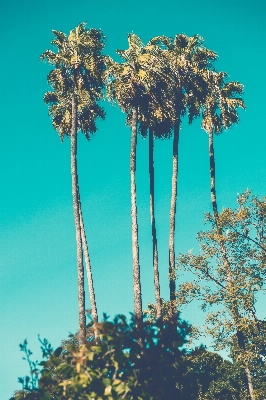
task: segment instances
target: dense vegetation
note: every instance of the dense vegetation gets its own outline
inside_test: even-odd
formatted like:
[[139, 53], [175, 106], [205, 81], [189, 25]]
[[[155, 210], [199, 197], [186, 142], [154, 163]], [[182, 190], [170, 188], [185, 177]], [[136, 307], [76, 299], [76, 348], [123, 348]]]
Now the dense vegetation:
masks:
[[[265, 391], [266, 323], [257, 316], [256, 302], [263, 291], [266, 271], [266, 198], [259, 199], [248, 190], [237, 197], [238, 208], [218, 210], [215, 169], [214, 136], [238, 122], [238, 108], [246, 108], [242, 98], [243, 86], [238, 82], [229, 82], [225, 72], [218, 72], [213, 65], [218, 55], [203, 45], [203, 39], [197, 35], [190, 37], [178, 33], [173, 39], [163, 36], [152, 38], [145, 46], [137, 34], [128, 35], [129, 49], [117, 51], [123, 62], [115, 62], [111, 57], [102, 55], [106, 38], [99, 29], [87, 29], [83, 22], [68, 35], [55, 30], [53, 43], [58, 52], [47, 50], [40, 56], [55, 68], [48, 74], [48, 82], [53, 90], [45, 93], [44, 100], [48, 106], [53, 125], [62, 139], [69, 136], [71, 143], [71, 161], [72, 191], [77, 251], [79, 317], [79, 331], [54, 351], [46, 340], [41, 341], [45, 360], [40, 364], [31, 362], [27, 341], [20, 345], [30, 365], [31, 377], [20, 378], [23, 389], [15, 394], [13, 399], [172, 399], [262, 399]], [[134, 288], [134, 313], [130, 324], [120, 315], [111, 323], [106, 318], [99, 324], [92, 273], [81, 206], [77, 165], [77, 133], [82, 131], [88, 140], [97, 129], [97, 118], [105, 119], [102, 99], [106, 98], [118, 104], [126, 116], [126, 121], [132, 131], [130, 158], [133, 272]], [[191, 253], [175, 255], [175, 239], [178, 162], [178, 146], [181, 124], [185, 114], [191, 124], [195, 118], [201, 118], [201, 124], [209, 139], [211, 213], [205, 215], [210, 229], [197, 234], [201, 252], [195, 256]], [[173, 137], [173, 164], [169, 240], [169, 300], [161, 299], [160, 292], [157, 237], [154, 206], [154, 138], [159, 139]], [[155, 304], [150, 303], [146, 312], [142, 307], [138, 237], [137, 204], [135, 171], [136, 171], [137, 134], [149, 137], [150, 208], [153, 256]], [[228, 349], [232, 362], [223, 360], [219, 354], [209, 352], [202, 346], [189, 351], [185, 345], [188, 336], [193, 343], [193, 338], [200, 334], [200, 328], [181, 322], [179, 316], [183, 306], [196, 299], [204, 310], [211, 309], [206, 318], [205, 332], [212, 336], [216, 350]], [[85, 261], [90, 297], [92, 322], [86, 327], [83, 253]], [[180, 284], [177, 278], [179, 271], [192, 273], [196, 278]]]
[[[95, 340], [91, 324], [87, 328], [88, 342], [80, 347], [77, 335], [73, 335], [54, 351], [46, 340], [41, 341], [44, 359], [40, 364], [43, 368], [40, 374], [38, 368], [30, 362], [32, 373], [30, 377], [20, 378], [24, 389], [15, 393], [12, 400], [27, 399], [110, 399], [185, 399], [249, 399], [243, 373], [239, 363], [225, 360], [217, 354], [209, 352], [202, 346], [191, 351], [186, 351], [183, 346], [186, 342], [186, 336], [190, 332], [190, 328], [186, 323], [179, 320], [177, 324], [172, 321], [165, 321], [159, 320], [155, 323], [144, 322], [141, 331], [134, 322], [134, 317], [129, 324], [125, 317], [120, 315], [111, 322], [106, 318], [98, 326], [99, 337]], [[21, 346], [21, 350], [30, 355], [26, 341]], [[261, 381], [257, 383], [258, 389], [262, 390]]]

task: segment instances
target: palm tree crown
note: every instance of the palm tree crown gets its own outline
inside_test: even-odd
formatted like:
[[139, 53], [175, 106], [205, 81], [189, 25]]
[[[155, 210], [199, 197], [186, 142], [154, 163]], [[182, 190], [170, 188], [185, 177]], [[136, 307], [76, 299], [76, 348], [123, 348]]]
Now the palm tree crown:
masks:
[[102, 92], [104, 83], [102, 75], [105, 67], [103, 57], [101, 53], [104, 46], [104, 42], [105, 38], [100, 30], [96, 29], [86, 30], [86, 23], [80, 23], [78, 27], [70, 32], [69, 36], [61, 32], [53, 30], [55, 38], [51, 43], [58, 48], [57, 54], [50, 50], [45, 51], [40, 57], [42, 60], [46, 60], [56, 68], [48, 74], [48, 82], [54, 90], [53, 92], [48, 91], [44, 96], [44, 100], [49, 106], [49, 110], [54, 128], [58, 131], [62, 140], [65, 135], [70, 137], [72, 122], [72, 94], [75, 94], [77, 102], [77, 129], [83, 132], [88, 139], [97, 130], [96, 121], [98, 117], [103, 119], [105, 115], [103, 108], [96, 103], [103, 98]]
[[212, 71], [206, 71], [206, 78], [208, 82], [208, 91], [204, 102], [204, 106], [202, 116], [202, 126], [205, 131], [208, 132], [212, 131], [217, 134], [221, 133], [224, 130], [230, 128], [233, 124], [237, 124], [239, 122], [239, 118], [237, 110], [239, 107], [245, 109], [245, 105], [243, 99], [240, 97], [243, 93], [243, 85], [238, 82], [226, 82], [227, 75], [224, 71], [219, 73]]

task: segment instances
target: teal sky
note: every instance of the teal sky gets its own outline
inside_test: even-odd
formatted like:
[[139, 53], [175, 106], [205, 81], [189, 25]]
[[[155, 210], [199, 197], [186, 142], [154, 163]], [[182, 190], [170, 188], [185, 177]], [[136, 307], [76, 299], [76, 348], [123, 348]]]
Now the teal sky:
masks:
[[[144, 0], [111, 0], [94, 1], [86, 0], [2, 0], [0, 4], [1, 25], [1, 52], [2, 56], [0, 77], [1, 97], [0, 166], [0, 221], [1, 225], [0, 292], [1, 349], [0, 386], [1, 399], [8, 399], [15, 389], [20, 388], [16, 377], [27, 374], [28, 370], [17, 345], [27, 338], [36, 360], [41, 358], [37, 335], [48, 338], [55, 348], [72, 331], [77, 330], [77, 280], [74, 220], [72, 208], [69, 139], [61, 143], [51, 124], [43, 96], [48, 89], [46, 78], [50, 67], [39, 61], [38, 56], [50, 46], [53, 28], [67, 33], [82, 21], [88, 22], [88, 27], [102, 28], [107, 38], [105, 53], [114, 57], [116, 48], [127, 49], [127, 33], [136, 33], [145, 42], [157, 35], [173, 36], [178, 33], [190, 35], [199, 34], [204, 37], [206, 46], [219, 54], [217, 69], [228, 72], [231, 80], [237, 80], [244, 84], [247, 110], [240, 112], [240, 124], [215, 139], [217, 178], [218, 206], [235, 206], [236, 195], [248, 187], [260, 196], [265, 195], [266, 158], [265, 105], [266, 82], [264, 78], [266, 61], [265, 42], [266, 1], [262, 0], [200, 0]], [[99, 316], [104, 312], [113, 315], [133, 311], [129, 162], [130, 140], [130, 129], [125, 126], [125, 117], [118, 108], [105, 104], [107, 116], [90, 142], [80, 135], [78, 145], [78, 166], [81, 197], [92, 267]], [[197, 121], [190, 127], [184, 119], [180, 140], [180, 147], [176, 228], [176, 252], [185, 252], [193, 247], [197, 251], [196, 233], [203, 228], [203, 211], [210, 211], [209, 179], [207, 137]], [[155, 141], [155, 194], [162, 298], [168, 299], [168, 249], [172, 140]], [[139, 138], [137, 153], [137, 192], [141, 278], [144, 310], [149, 302], [154, 302], [151, 231], [149, 211], [148, 160], [148, 141]], [[194, 304], [181, 317], [192, 322], [202, 323], [201, 314]], [[87, 309], [91, 305], [87, 296]]]

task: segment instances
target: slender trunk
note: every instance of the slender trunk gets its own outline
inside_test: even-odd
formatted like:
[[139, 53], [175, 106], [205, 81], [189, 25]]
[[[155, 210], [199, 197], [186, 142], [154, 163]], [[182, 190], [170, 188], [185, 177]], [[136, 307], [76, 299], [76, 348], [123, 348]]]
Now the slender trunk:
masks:
[[[208, 132], [209, 144], [210, 170], [211, 199], [215, 222], [217, 229], [218, 234], [221, 238], [219, 239], [219, 243], [227, 277], [227, 283], [229, 298], [231, 298], [231, 310], [232, 314], [236, 327], [237, 332], [238, 346], [241, 351], [245, 351], [245, 341], [244, 336], [242, 332], [238, 330], [238, 322], [241, 317], [238, 312], [238, 308], [235, 298], [234, 300], [233, 286], [231, 277], [231, 273], [230, 264], [228, 259], [224, 241], [222, 237], [222, 232], [219, 219], [216, 194], [215, 173], [215, 160], [214, 153], [213, 136], [213, 132], [211, 128]], [[247, 364], [245, 370], [247, 385], [249, 392], [251, 400], [254, 400], [253, 388], [250, 371]]]
[[248, 367], [249, 366], [246, 366], [245, 371], [245, 373], [247, 378], [247, 382], [249, 393], [251, 400], [255, 400], [253, 387], [250, 371]]
[[177, 190], [177, 186], [178, 164], [178, 146], [179, 136], [180, 122], [179, 116], [175, 123], [174, 128], [173, 151], [173, 161], [172, 184], [172, 194], [171, 198], [170, 219], [170, 226], [169, 249], [169, 260], [170, 294], [171, 312], [173, 319], [177, 315], [176, 304], [176, 298], [175, 291], [176, 293], [175, 270], [175, 252], [174, 247], [175, 225], [176, 206]]
[[217, 205], [216, 192], [215, 173], [215, 160], [214, 155], [213, 136], [213, 132], [211, 129], [208, 133], [209, 143], [209, 148], [210, 168], [210, 175], [211, 195], [211, 199], [214, 216], [216, 224], [217, 226], [218, 224], [218, 212]]
[[[255, 400], [253, 387], [251, 375], [250, 370], [248, 366], [248, 363], [246, 363], [245, 367], [246, 383], [249, 393], [251, 400]], [[238, 331], [237, 334], [238, 347], [242, 350], [244, 351], [246, 350], [244, 334], [240, 331]]]
[[156, 306], [157, 318], [161, 318], [160, 290], [159, 278], [158, 259], [157, 239], [156, 228], [154, 208], [154, 143], [153, 132], [151, 128], [149, 131], [149, 166], [150, 188], [150, 211], [152, 231], [153, 256], [154, 283]]
[[77, 105], [75, 96], [73, 93], [72, 98], [72, 118], [71, 141], [71, 164], [72, 186], [73, 207], [74, 211], [74, 216], [76, 232], [77, 256], [78, 280], [78, 293], [79, 315], [79, 340], [81, 344], [86, 342], [86, 328], [85, 305], [84, 276], [82, 245], [80, 219], [79, 206], [78, 187], [77, 164]]
[[131, 142], [130, 165], [131, 187], [131, 206], [132, 228], [132, 243], [133, 265], [133, 275], [134, 307], [134, 313], [137, 320], [142, 321], [142, 302], [141, 293], [140, 274], [139, 257], [138, 234], [137, 214], [136, 195], [135, 170], [136, 172], [136, 156], [137, 134], [137, 119], [138, 121], [137, 109], [135, 106], [132, 111], [132, 133]]
[[[80, 193], [79, 193], [78, 194], [79, 200], [79, 205], [80, 223], [81, 235], [85, 260], [87, 275], [89, 291], [91, 307], [92, 311], [92, 318], [94, 322], [94, 327], [95, 337], [97, 340], [98, 336], [98, 328], [97, 330], [98, 316], [96, 302], [95, 298], [95, 294], [92, 275], [90, 260], [87, 241], [86, 236], [84, 225], [83, 217], [82, 213], [80, 197]], [[78, 187], [78, 192], [80, 191]]]

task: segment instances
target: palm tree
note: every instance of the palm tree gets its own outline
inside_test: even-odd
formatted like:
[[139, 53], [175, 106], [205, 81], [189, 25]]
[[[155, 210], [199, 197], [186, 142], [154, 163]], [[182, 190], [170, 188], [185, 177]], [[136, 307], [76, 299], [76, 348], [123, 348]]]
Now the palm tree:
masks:
[[158, 254], [157, 239], [156, 226], [154, 206], [154, 134], [152, 128], [150, 128], [149, 133], [149, 170], [150, 192], [150, 211], [152, 231], [153, 256], [154, 283], [156, 306], [156, 310], [157, 318], [161, 318], [162, 311], [161, 310], [161, 302], [159, 277]]
[[165, 68], [162, 68], [162, 70], [158, 77], [157, 85], [153, 89], [153, 94], [149, 99], [147, 106], [147, 110], [141, 115], [140, 125], [140, 129], [143, 137], [148, 128], [149, 134], [149, 177], [150, 199], [150, 213], [152, 233], [153, 263], [155, 299], [156, 305], [156, 318], [162, 318], [162, 308], [160, 292], [159, 269], [157, 238], [155, 211], [155, 205], [154, 188], [155, 184], [154, 173], [154, 138], [159, 139], [168, 138], [171, 134], [172, 127], [171, 124], [171, 118], [169, 114], [171, 110], [170, 103], [167, 108], [168, 98], [166, 88], [167, 90], [167, 82], [160, 76], [164, 76]]
[[175, 251], [174, 247], [175, 237], [175, 226], [178, 168], [178, 153], [179, 135], [182, 117], [187, 111], [190, 124], [200, 113], [200, 107], [203, 102], [206, 90], [206, 84], [203, 78], [202, 74], [204, 70], [212, 68], [212, 63], [217, 57], [214, 52], [205, 48], [201, 37], [197, 35], [190, 37], [183, 34], [177, 34], [174, 39], [163, 36], [155, 37], [150, 43], [157, 44], [163, 49], [163, 63], [168, 63], [170, 69], [169, 80], [169, 101], [171, 109], [175, 109], [172, 115], [173, 139], [172, 174], [172, 189], [170, 211], [169, 257], [170, 296], [171, 312], [173, 317], [177, 316], [176, 303], [175, 262]]
[[[140, 68], [144, 69], [143, 76], [150, 75], [150, 85], [145, 87], [145, 100], [139, 104], [138, 111], [138, 128], [141, 135], [144, 139], [148, 134], [149, 140], [149, 153], [148, 157], [149, 171], [150, 203], [150, 213], [152, 233], [153, 262], [154, 282], [154, 286], [156, 306], [156, 315], [159, 319], [162, 315], [162, 308], [160, 294], [157, 238], [155, 217], [154, 204], [154, 138], [160, 139], [170, 137], [172, 128], [171, 123], [173, 110], [169, 101], [169, 89], [168, 85], [169, 77], [169, 68], [160, 48], [151, 41], [144, 47], [142, 47], [141, 54], [138, 59]], [[132, 114], [128, 112], [127, 119], [127, 123], [131, 125], [132, 121]]]
[[107, 70], [106, 76], [107, 86], [107, 97], [112, 101], [116, 100], [120, 107], [127, 114], [127, 124], [131, 126], [132, 133], [131, 138], [130, 166], [131, 186], [131, 206], [132, 228], [133, 277], [134, 305], [134, 311], [135, 315], [138, 320], [142, 320], [142, 306], [139, 259], [138, 230], [137, 216], [136, 189], [135, 173], [136, 169], [136, 155], [137, 135], [138, 125], [141, 120], [145, 120], [144, 116], [151, 94], [151, 88], [154, 87], [157, 73], [153, 63], [154, 59], [151, 52], [153, 46], [145, 46], [137, 35], [129, 33], [128, 38], [129, 46], [128, 50], [116, 50], [124, 62], [120, 63], [114, 62], [110, 57], [106, 58]]
[[[245, 338], [243, 333], [239, 326], [241, 326], [241, 316], [239, 312], [231, 274], [230, 262], [228, 258], [226, 249], [225, 242], [219, 220], [219, 216], [217, 204], [215, 170], [215, 164], [213, 134], [219, 134], [233, 125], [238, 123], [239, 119], [237, 111], [239, 107], [244, 109], [245, 105], [241, 97], [243, 90], [243, 86], [238, 82], [226, 82], [227, 74], [223, 72], [218, 73], [207, 71], [207, 77], [209, 88], [205, 101], [203, 112], [202, 126], [208, 135], [208, 141], [210, 165], [210, 179], [211, 199], [215, 223], [217, 228], [217, 232], [220, 238], [219, 242], [227, 277], [227, 286], [229, 295], [231, 298], [231, 311], [236, 326], [238, 347], [245, 352]], [[248, 364], [246, 364], [245, 371], [249, 393], [252, 400], [254, 399], [252, 379]]]
[[213, 138], [214, 133], [218, 135], [224, 130], [230, 128], [233, 124], [237, 124], [239, 119], [237, 112], [237, 108], [245, 108], [244, 103], [240, 96], [243, 92], [243, 86], [238, 82], [226, 82], [227, 74], [223, 72], [220, 73], [207, 71], [206, 75], [209, 88], [204, 104], [202, 123], [202, 128], [207, 132], [208, 136], [209, 149], [210, 167], [211, 196], [212, 206], [217, 227], [218, 225], [218, 214], [215, 179], [215, 164]]
[[59, 132], [61, 140], [66, 136], [70, 137], [71, 143], [71, 167], [73, 204], [76, 233], [78, 277], [79, 328], [79, 336], [81, 344], [86, 341], [85, 296], [84, 287], [84, 275], [82, 245], [82, 237], [85, 254], [91, 303], [93, 310], [94, 323], [98, 321], [91, 270], [85, 233], [80, 204], [77, 169], [77, 134], [79, 130], [83, 131], [88, 140], [97, 129], [95, 124], [97, 117], [104, 118], [104, 111], [97, 103], [102, 97], [103, 80], [101, 76], [104, 68], [103, 57], [101, 53], [104, 46], [104, 37], [101, 31], [94, 29], [87, 30], [85, 23], [80, 23], [76, 29], [70, 31], [69, 36], [57, 31], [53, 31], [55, 38], [51, 43], [58, 48], [57, 54], [48, 49], [40, 56], [41, 60], [46, 60], [56, 68], [48, 74], [48, 82], [55, 91], [45, 93], [44, 101], [48, 104], [53, 126]]

